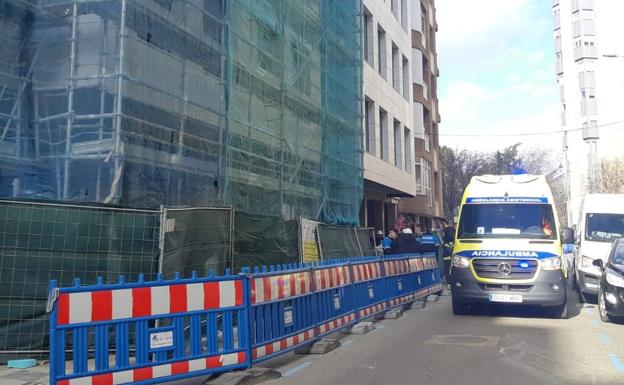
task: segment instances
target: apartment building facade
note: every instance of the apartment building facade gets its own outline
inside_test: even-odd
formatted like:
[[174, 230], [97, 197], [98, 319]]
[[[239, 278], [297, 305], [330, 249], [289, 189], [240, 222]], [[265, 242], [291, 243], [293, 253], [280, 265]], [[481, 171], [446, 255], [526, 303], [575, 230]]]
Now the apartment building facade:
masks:
[[585, 194], [596, 191], [597, 181], [600, 177], [600, 163], [602, 159], [622, 156], [621, 144], [624, 140], [624, 130], [620, 129], [624, 120], [624, 111], [621, 107], [621, 102], [624, 98], [624, 47], [621, 42], [621, 36], [624, 36], [624, 26], [621, 22], [621, 16], [624, 12], [624, 3], [618, 1], [573, 0], [552, 0], [554, 49], [555, 53], [555, 68], [560, 94], [561, 118], [561, 128], [563, 132], [563, 149], [567, 157], [568, 180], [569, 186], [568, 219], [572, 224], [577, 223], [580, 203]]
[[440, 121], [436, 91], [436, 81], [438, 74], [435, 49], [435, 6], [432, 0], [411, 1], [407, 0], [364, 0], [363, 40], [364, 62], [363, 70], [364, 108], [364, 195], [360, 217], [361, 225], [387, 231], [398, 219], [430, 227], [442, 214], [442, 197], [437, 126]]

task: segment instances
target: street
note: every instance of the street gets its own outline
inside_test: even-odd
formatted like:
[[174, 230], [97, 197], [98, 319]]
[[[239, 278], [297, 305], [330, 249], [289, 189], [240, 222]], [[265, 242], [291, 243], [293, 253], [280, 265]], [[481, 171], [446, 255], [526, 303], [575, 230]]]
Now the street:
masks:
[[[543, 314], [526, 309], [480, 309], [468, 316], [452, 316], [450, 297], [440, 297], [440, 302], [428, 303], [425, 309], [407, 310], [400, 319], [378, 321], [376, 330], [364, 335], [337, 334], [343, 346], [325, 355], [296, 355], [292, 353], [265, 363], [261, 366], [273, 368], [282, 374], [282, 378], [264, 383], [268, 385], [357, 384], [380, 384], [491, 385], [504, 383], [508, 385], [542, 384], [571, 385], [602, 384], [621, 384], [624, 377], [624, 325], [606, 324], [599, 321], [596, 305], [590, 304], [578, 305], [575, 294], [570, 293], [570, 320], [549, 319]], [[202, 384], [203, 379], [176, 382], [176, 385]]]

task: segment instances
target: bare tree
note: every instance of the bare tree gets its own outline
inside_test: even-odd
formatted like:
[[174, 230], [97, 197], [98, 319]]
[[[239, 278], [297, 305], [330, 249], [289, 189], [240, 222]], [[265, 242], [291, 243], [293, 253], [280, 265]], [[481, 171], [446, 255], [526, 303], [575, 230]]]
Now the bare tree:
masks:
[[552, 173], [558, 166], [549, 150], [538, 146], [537, 147], [521, 148], [522, 144], [518, 143], [503, 149], [490, 153], [462, 150], [456, 150], [446, 147], [441, 147], [441, 156], [443, 167], [443, 177], [444, 213], [447, 218], [453, 218], [453, 209], [460, 204], [463, 192], [473, 176], [485, 174], [508, 174], [521, 172], [535, 174], [548, 174], [547, 180], [553, 193], [560, 219], [560, 223], [565, 223], [566, 214], [566, 195], [565, 175]]
[[456, 150], [443, 146], [441, 149], [441, 159], [443, 167], [443, 190], [444, 212], [445, 216], [449, 219], [453, 219], [453, 211], [460, 203], [465, 188], [468, 184], [473, 176], [490, 173], [490, 155], [466, 150]]
[[619, 158], [605, 159], [600, 163], [600, 179], [599, 183], [601, 192], [608, 193], [624, 193], [624, 157]]

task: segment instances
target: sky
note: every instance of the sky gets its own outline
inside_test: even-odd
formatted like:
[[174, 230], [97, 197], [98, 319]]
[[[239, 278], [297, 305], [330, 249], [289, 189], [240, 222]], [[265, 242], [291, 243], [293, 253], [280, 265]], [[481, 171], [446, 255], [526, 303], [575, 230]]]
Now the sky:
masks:
[[559, 92], [556, 82], [552, 33], [552, 2], [545, 0], [436, 0], [438, 27], [437, 38], [438, 65], [441, 70], [437, 88], [442, 122], [439, 126], [440, 143], [454, 148], [464, 148], [489, 151], [519, 142], [525, 143], [523, 147], [542, 146], [557, 152], [561, 147], [561, 136], [557, 134], [534, 136], [500, 137], [487, 136], [469, 137], [459, 135], [478, 135], [530, 133], [560, 130]]

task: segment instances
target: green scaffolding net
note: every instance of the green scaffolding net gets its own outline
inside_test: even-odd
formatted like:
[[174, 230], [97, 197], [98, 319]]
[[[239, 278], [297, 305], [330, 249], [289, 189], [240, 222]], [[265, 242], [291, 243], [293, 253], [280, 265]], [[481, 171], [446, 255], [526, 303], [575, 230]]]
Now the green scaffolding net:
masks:
[[[292, 262], [298, 258], [297, 218], [302, 217], [337, 225], [357, 225], [362, 194], [362, 0], [0, 0], [0, 196], [4, 198], [127, 206], [158, 211], [160, 206], [210, 206], [231, 207], [235, 210], [234, 253], [235, 266]], [[177, 223], [185, 229], [184, 235], [157, 233], [151, 241], [157, 246], [163, 236], [174, 244], [164, 252], [163, 272], [222, 269], [230, 253], [231, 238], [212, 246], [202, 241], [201, 233], [224, 234], [232, 227], [231, 217], [211, 220], [180, 212]], [[121, 264], [102, 272], [103, 276], [134, 272], [134, 267]], [[12, 266], [13, 251], [3, 248], [2, 267]], [[81, 250], [85, 272], [103, 261], [90, 259]], [[53, 255], [66, 251], [55, 246], [45, 251]], [[9, 267], [6, 274], [19, 268]], [[208, 257], [206, 247], [214, 251]]]
[[332, 223], [356, 223], [359, 213], [359, 197], [362, 191], [361, 138], [361, 75], [360, 19], [358, 2], [346, 0], [334, 1], [323, 0], [302, 2], [238, 0], [232, 2], [230, 29], [230, 63], [227, 158], [225, 199], [241, 211], [261, 215], [281, 216], [293, 220], [299, 215]]

